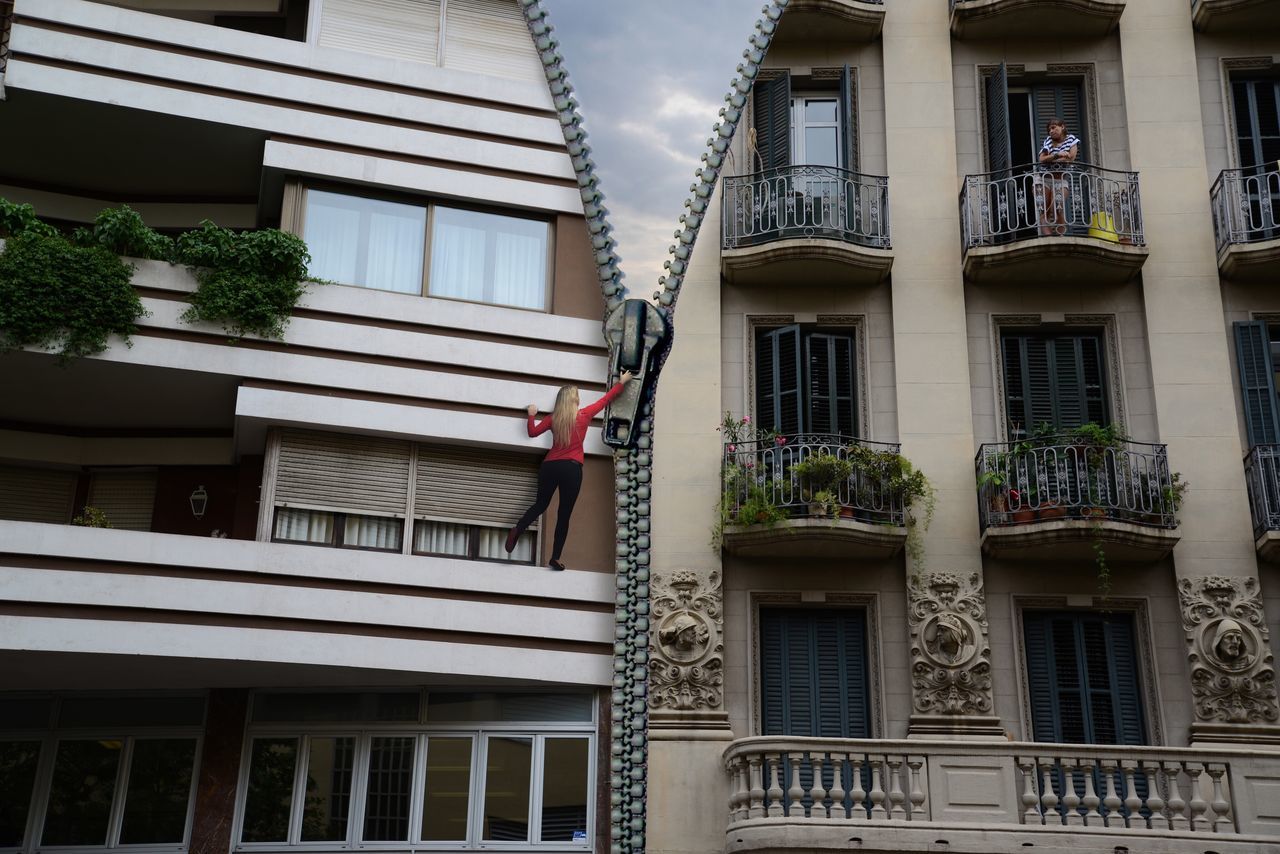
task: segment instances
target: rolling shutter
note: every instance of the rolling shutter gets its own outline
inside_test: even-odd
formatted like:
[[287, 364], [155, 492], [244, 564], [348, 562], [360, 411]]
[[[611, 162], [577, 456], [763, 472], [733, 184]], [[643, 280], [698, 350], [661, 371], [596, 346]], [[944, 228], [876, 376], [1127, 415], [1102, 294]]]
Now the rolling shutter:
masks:
[[8, 520], [64, 524], [70, 521], [77, 480], [77, 473], [61, 470], [29, 468], [12, 466], [0, 466], [0, 519]]
[[1276, 395], [1274, 371], [1270, 354], [1270, 345], [1267, 325], [1264, 321], [1234, 322], [1238, 372], [1249, 446], [1280, 443], [1280, 421], [1277, 417]]
[[851, 172], [859, 172], [857, 136], [857, 123], [856, 94], [854, 73], [850, 66], [846, 65], [842, 69], [840, 80], [840, 111], [838, 115], [842, 118], [841, 127], [841, 139], [844, 167]]
[[1012, 165], [1011, 143], [1009, 129], [1008, 100], [1008, 79], [1006, 65], [1002, 62], [997, 71], [988, 76], [984, 81], [986, 114], [986, 133], [989, 167], [992, 172], [1008, 171]]
[[855, 609], [765, 609], [761, 611], [761, 694], [763, 735], [819, 736], [841, 738], [865, 738], [870, 736], [864, 611]]
[[443, 66], [484, 74], [526, 80], [544, 78], [543, 68], [516, 0], [447, 0], [445, 7], [445, 30]]
[[753, 90], [753, 111], [756, 134], [756, 146], [764, 169], [768, 170], [789, 165], [791, 161], [790, 146], [791, 133], [790, 122], [790, 76], [786, 73], [768, 80], [756, 80]]
[[151, 531], [156, 485], [156, 472], [95, 472], [92, 477], [89, 490], [87, 505], [101, 510], [112, 528], [130, 530]]
[[758, 348], [757, 397], [762, 428], [791, 435], [807, 430], [801, 385], [803, 373], [800, 326], [793, 325], [773, 330], [763, 334]]
[[512, 525], [536, 499], [539, 463], [532, 456], [461, 447], [420, 447], [417, 466], [414, 516], [470, 524], [487, 524], [504, 527]]
[[319, 44], [323, 46], [438, 65], [441, 0], [325, 0], [321, 9]]
[[403, 518], [406, 513], [410, 472], [410, 445], [406, 442], [376, 438], [307, 431], [287, 430], [281, 432], [276, 470], [275, 501], [276, 506]]
[[808, 400], [808, 424], [806, 429], [815, 433], [827, 433], [852, 436], [856, 434], [853, 355], [854, 351], [854, 339], [850, 336], [813, 333], [805, 338]]
[[1031, 87], [1034, 137], [1037, 149], [1047, 134], [1047, 121], [1056, 115], [1064, 120], [1067, 132], [1075, 135], [1079, 140], [1077, 162], [1088, 162], [1086, 116], [1081, 86], [1077, 83], [1037, 85]]

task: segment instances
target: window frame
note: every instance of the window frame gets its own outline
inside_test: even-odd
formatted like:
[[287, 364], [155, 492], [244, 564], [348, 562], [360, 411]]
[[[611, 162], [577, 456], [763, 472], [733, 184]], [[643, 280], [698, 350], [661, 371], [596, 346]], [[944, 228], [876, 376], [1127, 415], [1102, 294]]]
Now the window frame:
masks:
[[746, 315], [745, 320], [743, 371], [742, 379], [745, 408], [759, 426], [767, 423], [757, 387], [760, 362], [759, 342], [762, 335], [776, 328], [792, 325], [799, 325], [820, 333], [831, 333], [840, 329], [853, 337], [854, 403], [853, 417], [857, 439], [874, 440], [870, 407], [871, 394], [867, 324], [865, 315], [822, 315], [803, 317], [792, 315]]
[[[556, 240], [556, 216], [544, 212], [516, 210], [486, 204], [454, 203], [433, 197], [388, 191], [352, 187], [326, 181], [303, 181], [295, 179], [286, 184], [285, 196], [290, 202], [285, 220], [286, 229], [300, 238], [305, 238], [308, 192], [313, 190], [343, 196], [415, 206], [426, 210], [420, 288], [414, 293], [343, 282], [335, 284], [364, 290], [453, 301], [513, 310], [550, 314], [553, 310]], [[460, 211], [494, 215], [545, 224], [546, 230], [546, 251], [542, 307], [536, 308], [433, 294], [430, 289], [430, 273], [436, 210], [441, 207]]]
[[[57, 725], [63, 698], [82, 699], [94, 697], [120, 698], [119, 694], [88, 693], [54, 697], [13, 695], [5, 698], [50, 700], [49, 718], [45, 729], [0, 729], [0, 741], [32, 741], [40, 743], [39, 753], [23, 845], [16, 847], [0, 847], [2, 854], [34, 854], [38, 852], [57, 852], [61, 854], [112, 851], [141, 852], [186, 852], [190, 846], [195, 804], [199, 786], [207, 718], [203, 714], [200, 724], [148, 726], [144, 725], [63, 727]], [[64, 741], [102, 741], [121, 741], [122, 745], [108, 817], [105, 843], [98, 845], [45, 845], [42, 841], [49, 803], [58, 745]], [[194, 740], [192, 772], [188, 794], [182, 842], [178, 843], [123, 844], [119, 842], [128, 800], [128, 785], [132, 770], [134, 748], [137, 742], [163, 739]], [[195, 695], [126, 695], [130, 698], [145, 699], [149, 696], [190, 697]]]
[[[978, 137], [978, 170], [983, 173], [991, 171], [991, 142], [988, 137], [990, 106], [987, 95], [987, 85], [990, 78], [998, 73], [1002, 65], [1006, 69], [1010, 88], [1025, 88], [1029, 91], [1032, 86], [1059, 83], [1078, 82], [1083, 100], [1081, 111], [1085, 124], [1084, 130], [1067, 128], [1080, 138], [1089, 157], [1089, 164], [1102, 168], [1106, 167], [1106, 156], [1100, 130], [1103, 126], [1095, 62], [1088, 61], [1075, 63], [1049, 63], [1043, 72], [1028, 72], [1025, 65], [1018, 63], [978, 64], [974, 66], [977, 113], [975, 132]], [[1009, 168], [1014, 169], [1025, 164], [1010, 162]], [[1042, 140], [1044, 129], [1036, 129]]]
[[[1049, 340], [1094, 338], [1097, 342], [1100, 360], [1098, 401], [1103, 408], [1104, 426], [1119, 423], [1114, 416], [1108, 371], [1106, 329], [1071, 325], [1041, 325], [1029, 327], [1020, 327], [1011, 324], [1003, 327], [999, 334], [999, 348], [996, 352], [997, 369], [1001, 374], [1004, 405], [1005, 424], [1004, 428], [1011, 441], [1027, 438], [1038, 428], [1038, 424], [1023, 424], [1022, 435], [1014, 435], [1009, 417], [1008, 377], [1006, 371], [1005, 341], [1009, 338]], [[1081, 375], [1080, 396], [1083, 412], [1087, 417], [1088, 401], [1086, 394], [1087, 384]], [[1051, 404], [1056, 413], [1062, 401], [1061, 389], [1054, 388]], [[1027, 409], [1028, 390], [1025, 386], [1028, 375], [1023, 373], [1023, 408]], [[1057, 386], [1057, 378], [1051, 369], [1046, 376], [1052, 388]], [[1055, 433], [1068, 433], [1074, 428], [1053, 424]], [[1025, 368], [1027, 357], [1024, 349], [1022, 362]], [[1048, 360], [1056, 358], [1046, 349]]]
[[[598, 749], [599, 704], [592, 700], [590, 721], [472, 721], [427, 723], [429, 691], [422, 691], [417, 721], [376, 722], [372, 721], [279, 722], [253, 723], [251, 704], [242, 749], [232, 827], [231, 852], [396, 850], [539, 851], [592, 852], [596, 831], [597, 778], [600, 772]], [[256, 738], [297, 738], [299, 747], [290, 806], [288, 839], [300, 839], [302, 813], [300, 807], [305, 791], [306, 748], [311, 737], [354, 737], [357, 741], [346, 838], [345, 842], [241, 842], [253, 743]], [[533, 743], [530, 771], [529, 830], [527, 842], [506, 842], [481, 839], [488, 739], [495, 737], [530, 738]], [[382, 736], [408, 736], [414, 738], [414, 755], [410, 789], [408, 841], [362, 841], [371, 739]], [[413, 841], [421, 836], [428, 751], [432, 737], [471, 738], [471, 768], [468, 789], [467, 840]], [[581, 738], [587, 742], [586, 839], [583, 843], [538, 841], [541, 835], [542, 786], [545, 780], [545, 743], [548, 738]], [[294, 692], [290, 691], [263, 691], [254, 694]]]
[[[324, 542], [297, 540], [276, 537], [277, 518], [281, 510], [302, 509], [275, 504], [272, 508], [270, 535], [270, 542], [291, 545], [297, 545], [327, 548], [333, 548], [391, 554], [403, 554], [406, 525], [403, 517], [380, 516], [369, 514], [360, 514], [329, 510], [315, 510], [310, 512], [326, 513], [332, 517], [332, 535], [330, 541]], [[346, 521], [349, 517], [356, 518], [390, 519], [401, 523], [400, 547], [392, 548], [349, 545], [344, 542]]]

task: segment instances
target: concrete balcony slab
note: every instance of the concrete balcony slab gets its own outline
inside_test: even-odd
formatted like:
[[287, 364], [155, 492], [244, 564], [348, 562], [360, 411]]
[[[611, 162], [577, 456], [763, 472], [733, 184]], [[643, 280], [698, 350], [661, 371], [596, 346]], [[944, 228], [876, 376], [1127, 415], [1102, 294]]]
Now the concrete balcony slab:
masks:
[[1094, 543], [1103, 544], [1108, 561], [1153, 562], [1168, 556], [1180, 539], [1177, 529], [1161, 528], [1114, 520], [1057, 519], [1049, 521], [1043, 520], [1005, 526], [989, 526], [982, 532], [981, 545], [983, 552], [992, 558], [1068, 561], [1091, 560], [1095, 557]]
[[834, 557], [875, 560], [891, 557], [903, 549], [907, 534], [907, 527], [882, 524], [874, 524], [853, 519], [799, 518], [780, 521], [772, 525], [726, 526], [723, 532], [723, 547], [730, 554], [743, 557]]
[[970, 39], [1076, 37], [1102, 37], [1116, 29], [1126, 3], [1115, 0], [958, 0], [951, 5], [950, 28], [956, 38]]
[[1280, 28], [1280, 6], [1272, 0], [1195, 0], [1192, 7], [1193, 23], [1196, 29], [1202, 32], [1253, 32]]
[[730, 284], [745, 286], [773, 285], [785, 281], [813, 284], [862, 286], [878, 284], [886, 279], [892, 267], [893, 250], [871, 248], [840, 240], [821, 238], [787, 238], [758, 245], [724, 249], [721, 256], [722, 274]]
[[1269, 281], [1274, 280], [1277, 267], [1280, 262], [1280, 238], [1250, 243], [1229, 243], [1218, 252], [1219, 269], [1223, 278], [1237, 281], [1252, 282]]
[[1048, 280], [1113, 285], [1123, 284], [1136, 276], [1149, 254], [1146, 246], [1128, 245], [1091, 237], [1045, 236], [992, 246], [976, 246], [967, 250], [964, 257], [964, 274], [967, 279], [976, 284], [1000, 284]]
[[857, 0], [792, 0], [782, 21], [775, 40], [782, 42], [790, 40], [810, 42], [814, 41], [867, 42], [879, 37], [883, 26], [885, 8], [882, 2], [861, 2]]

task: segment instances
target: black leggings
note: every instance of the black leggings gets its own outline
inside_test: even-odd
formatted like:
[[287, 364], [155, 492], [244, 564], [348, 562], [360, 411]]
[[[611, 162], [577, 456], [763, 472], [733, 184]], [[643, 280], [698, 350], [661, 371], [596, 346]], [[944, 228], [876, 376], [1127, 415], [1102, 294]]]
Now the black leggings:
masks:
[[533, 505], [528, 509], [515, 526], [517, 538], [548, 508], [553, 494], [558, 488], [560, 496], [551, 560], [559, 561], [566, 540], [571, 515], [581, 487], [583, 465], [573, 460], [543, 461], [539, 469], [537, 497]]

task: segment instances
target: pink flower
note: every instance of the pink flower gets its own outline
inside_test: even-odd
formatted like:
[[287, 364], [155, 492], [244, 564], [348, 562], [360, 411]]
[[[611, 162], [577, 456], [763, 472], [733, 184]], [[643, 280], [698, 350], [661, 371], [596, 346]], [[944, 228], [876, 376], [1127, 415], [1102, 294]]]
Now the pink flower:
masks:
[[787, 441], [785, 437], [781, 436], [777, 436], [775, 439], [776, 444], [780, 447], [785, 445]]
[[748, 459], [745, 463], [745, 468], [749, 469], [754, 468], [754, 462]]
[[1020, 494], [1018, 490], [1010, 488], [1009, 495], [1012, 500], [1016, 501], [1020, 501]]
[[729, 444], [727, 447], [727, 452], [732, 453], [736, 452], [736, 446], [733, 444]]
[[746, 424], [750, 423], [751, 420], [749, 414], [742, 419], [742, 424]]

